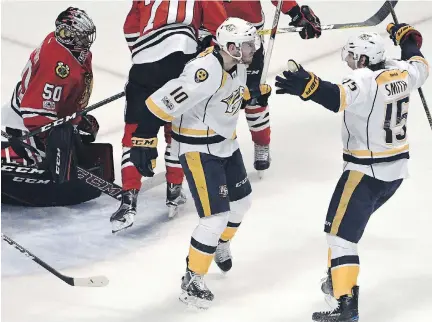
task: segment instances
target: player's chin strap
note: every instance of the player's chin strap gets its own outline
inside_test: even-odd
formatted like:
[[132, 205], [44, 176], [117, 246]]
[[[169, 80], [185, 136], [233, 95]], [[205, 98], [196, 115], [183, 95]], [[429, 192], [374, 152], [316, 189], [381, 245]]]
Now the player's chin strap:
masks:
[[[361, 22], [351, 23], [334, 24], [326, 25], [321, 25], [321, 30], [346, 29], [354, 28], [375, 26], [382, 22], [391, 12], [390, 8], [394, 8], [398, 1], [386, 1], [376, 13], [366, 20]], [[275, 33], [287, 33], [298, 32], [302, 31], [303, 27], [289, 27], [285, 28], [280, 28], [275, 31]], [[258, 31], [258, 35], [270, 35], [271, 38], [274, 33], [275, 26], [273, 25], [272, 29], [267, 29]]]

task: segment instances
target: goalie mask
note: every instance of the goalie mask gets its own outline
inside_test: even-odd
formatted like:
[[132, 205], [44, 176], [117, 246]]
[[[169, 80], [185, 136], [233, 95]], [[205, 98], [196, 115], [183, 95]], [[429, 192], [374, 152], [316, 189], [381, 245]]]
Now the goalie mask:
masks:
[[57, 40], [66, 47], [71, 50], [80, 51], [88, 51], [96, 38], [96, 27], [91, 19], [84, 10], [72, 7], [70, 7], [60, 13], [55, 22], [56, 29], [55, 30], [55, 35]]
[[[242, 19], [232, 17], [225, 20], [218, 28], [216, 34], [216, 39], [222, 50], [223, 50], [229, 55], [241, 63], [250, 64], [254, 53], [261, 47], [261, 42], [256, 29], [252, 24]], [[234, 44], [238, 53], [232, 53], [228, 48], [230, 44]]]
[[364, 63], [365, 67], [378, 64], [385, 60], [385, 52], [384, 43], [382, 38], [379, 34], [375, 33], [363, 33], [365, 32], [349, 37], [346, 45], [342, 49], [341, 55], [343, 61], [347, 62], [351, 69], [355, 69], [359, 68], [359, 63], [364, 56]]

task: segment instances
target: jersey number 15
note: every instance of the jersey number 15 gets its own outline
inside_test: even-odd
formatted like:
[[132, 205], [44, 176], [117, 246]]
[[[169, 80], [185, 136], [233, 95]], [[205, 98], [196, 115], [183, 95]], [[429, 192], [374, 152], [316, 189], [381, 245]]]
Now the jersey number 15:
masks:
[[[383, 128], [385, 132], [385, 138], [386, 144], [392, 145], [394, 142], [394, 136], [397, 141], [402, 141], [406, 139], [407, 130], [406, 125], [407, 118], [408, 114], [407, 110], [409, 101], [409, 95], [397, 101], [386, 104], [385, 119]], [[396, 102], [396, 121], [393, 117], [393, 109]]]

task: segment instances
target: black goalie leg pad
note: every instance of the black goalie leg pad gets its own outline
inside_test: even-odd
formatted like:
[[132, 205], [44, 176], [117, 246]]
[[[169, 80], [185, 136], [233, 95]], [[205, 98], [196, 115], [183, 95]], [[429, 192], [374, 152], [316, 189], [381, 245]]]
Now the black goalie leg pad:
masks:
[[46, 143], [46, 156], [47, 166], [52, 176], [53, 182], [60, 184], [69, 181], [77, 176], [76, 167], [74, 157], [75, 144], [76, 136], [76, 132], [72, 124], [67, 123], [56, 127], [54, 127], [49, 134]]

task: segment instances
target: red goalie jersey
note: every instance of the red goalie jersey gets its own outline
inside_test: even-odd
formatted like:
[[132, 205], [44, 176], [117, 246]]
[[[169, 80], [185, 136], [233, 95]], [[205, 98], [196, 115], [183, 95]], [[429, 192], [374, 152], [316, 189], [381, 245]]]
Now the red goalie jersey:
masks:
[[[262, 27], [264, 23], [264, 18], [263, 14], [260, 0], [231, 0], [229, 1], [224, 1], [225, 6], [227, 13], [229, 17], [238, 17], [250, 22], [258, 29]], [[297, 1], [288, 1], [284, 0], [282, 6], [281, 11], [286, 14], [289, 11], [295, 6], [297, 5]], [[272, 0], [272, 3], [276, 6], [278, 1]]]
[[[83, 52], [83, 56], [78, 58], [82, 60], [82, 64], [73, 56], [71, 52], [56, 40], [54, 33], [50, 33], [44, 40], [40, 46], [33, 51], [22, 73], [21, 81], [17, 85], [14, 91], [10, 106], [2, 107], [2, 125], [12, 128], [26, 130], [31, 130], [51, 122], [60, 117], [64, 117], [86, 107], [91, 93], [93, 80], [90, 51]], [[78, 124], [81, 118], [75, 118], [74, 123]]]
[[162, 1], [146, 0], [144, 1], [133, 1], [132, 7], [126, 19], [124, 26], [124, 33], [129, 47], [132, 53], [132, 59], [134, 64], [139, 64], [157, 61], [174, 52], [178, 51], [188, 54], [192, 54], [196, 52], [197, 46], [197, 30], [202, 26], [214, 35], [218, 27], [227, 17], [225, 9], [221, 0], [203, 1], [205, 0], [166, 0]]

